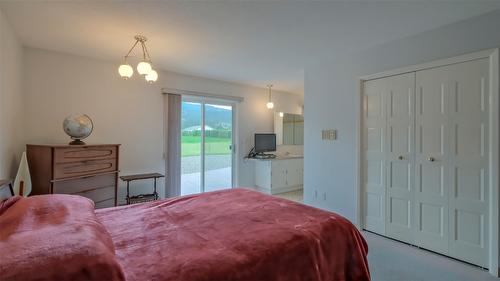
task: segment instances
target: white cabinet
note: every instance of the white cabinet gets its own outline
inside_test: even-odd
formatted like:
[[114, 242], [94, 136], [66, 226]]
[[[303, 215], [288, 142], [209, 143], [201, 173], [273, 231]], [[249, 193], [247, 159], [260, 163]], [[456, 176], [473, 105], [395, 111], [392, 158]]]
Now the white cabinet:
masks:
[[302, 189], [303, 185], [303, 158], [288, 158], [286, 159], [271, 159], [255, 160], [255, 181], [257, 189], [270, 194], [276, 194], [296, 190]]
[[486, 58], [372, 80], [365, 81], [363, 87], [363, 130], [362, 134], [363, 152], [363, 204], [365, 229], [485, 267], [488, 266], [488, 234], [489, 220], [488, 163], [489, 159], [488, 146], [489, 101], [488, 78], [489, 64]]

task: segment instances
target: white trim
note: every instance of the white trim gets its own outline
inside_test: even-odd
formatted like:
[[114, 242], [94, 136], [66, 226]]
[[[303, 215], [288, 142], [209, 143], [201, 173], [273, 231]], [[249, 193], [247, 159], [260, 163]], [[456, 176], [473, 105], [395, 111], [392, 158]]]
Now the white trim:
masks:
[[499, 174], [499, 133], [499, 102], [499, 49], [495, 49], [489, 54], [490, 64], [490, 91], [489, 112], [490, 116], [489, 135], [489, 150], [490, 154], [489, 159], [489, 179], [490, 187], [489, 192], [490, 196], [489, 213], [489, 218], [490, 222], [489, 226], [489, 244], [490, 248], [489, 259], [489, 273], [498, 277], [499, 260]]
[[357, 89], [358, 87], [358, 92], [359, 104], [358, 109], [357, 116], [360, 117], [356, 123], [356, 145], [355, 158], [357, 162], [356, 164], [357, 170], [355, 183], [357, 187], [357, 206], [355, 215], [357, 219], [355, 226], [356, 225], [358, 229], [363, 229], [364, 224], [363, 207], [364, 204], [363, 199], [364, 198], [363, 194], [362, 185], [363, 187], [362, 178], [362, 155], [363, 145], [362, 141], [363, 131], [362, 133], [363, 127], [362, 121], [363, 119], [362, 115], [363, 113], [363, 98], [362, 94], [364, 90], [363, 85], [363, 81], [359, 79]]
[[238, 149], [239, 149], [236, 144], [239, 143], [239, 137], [238, 128], [239, 130], [238, 121], [238, 103], [236, 103], [232, 105], [232, 123], [233, 121], [232, 128], [232, 173], [232, 186], [233, 188], [237, 186], [238, 180], [239, 161], [237, 161], [238, 157]]
[[[200, 131], [201, 133], [200, 154], [200, 192], [203, 193], [205, 192], [205, 181], [206, 175], [205, 164], [206, 156], [207, 156], [205, 152], [206, 144], [206, 104], [204, 101], [200, 103], [201, 125]], [[182, 126], [181, 129], [182, 131]]]
[[453, 64], [474, 60], [485, 58], [490, 58], [494, 53], [497, 49], [490, 49], [486, 50], [462, 55], [444, 59], [437, 60], [429, 62], [396, 69], [377, 73], [363, 76], [359, 77], [362, 82], [401, 74], [419, 71], [422, 70], [440, 67]]
[[489, 81], [490, 79], [490, 94], [489, 147], [489, 191], [490, 196], [489, 209], [489, 270], [490, 274], [499, 277], [499, 256], [500, 252], [499, 247], [499, 198], [500, 194], [499, 187], [499, 144], [500, 107], [499, 80], [499, 49], [496, 48], [453, 57], [415, 65], [368, 75], [359, 77], [357, 82], [359, 105], [360, 112], [358, 112], [357, 132], [356, 136], [357, 140], [356, 159], [358, 169], [356, 177], [356, 181], [358, 193], [357, 198], [357, 223], [358, 227], [362, 228], [364, 223], [363, 219], [362, 168], [362, 131], [363, 83], [366, 81], [433, 68], [485, 58], [489, 58], [490, 66]]
[[183, 90], [171, 88], [162, 88], [161, 90], [163, 94], [178, 94], [184, 96], [189, 96], [198, 97], [209, 98], [217, 100], [229, 101], [236, 102], [243, 102], [244, 98], [243, 97], [220, 95], [216, 94], [199, 92], [195, 91]]

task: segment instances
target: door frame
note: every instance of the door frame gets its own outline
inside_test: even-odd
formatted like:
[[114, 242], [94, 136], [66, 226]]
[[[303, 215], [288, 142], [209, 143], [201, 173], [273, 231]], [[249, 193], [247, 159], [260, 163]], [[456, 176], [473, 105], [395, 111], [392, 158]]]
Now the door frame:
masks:
[[228, 99], [216, 98], [209, 96], [192, 95], [186, 94], [181, 94], [182, 102], [189, 102], [200, 103], [201, 107], [201, 122], [202, 130], [201, 141], [200, 145], [201, 145], [200, 151], [201, 155], [200, 164], [200, 183], [202, 188], [201, 192], [205, 192], [204, 187], [205, 189], [205, 175], [204, 177], [205, 169], [205, 130], [203, 129], [205, 126], [205, 104], [211, 104], [228, 106], [232, 106], [232, 130], [231, 135], [232, 139], [231, 144], [231, 188], [235, 187], [237, 182], [238, 170], [236, 158], [237, 154], [237, 149], [236, 145], [238, 136], [237, 131], [238, 130], [237, 119], [238, 101]]
[[364, 225], [363, 192], [363, 142], [362, 138], [363, 122], [363, 84], [365, 81], [403, 74], [460, 63], [475, 60], [489, 58], [489, 124], [488, 128], [489, 136], [489, 192], [490, 196], [489, 201], [489, 227], [488, 231], [489, 247], [489, 274], [500, 277], [499, 256], [500, 253], [499, 246], [499, 171], [500, 167], [499, 162], [499, 132], [500, 118], [499, 109], [500, 105], [499, 88], [499, 48], [495, 48], [477, 52], [410, 66], [359, 77], [357, 82], [358, 92], [357, 96], [358, 100], [358, 119], [356, 132], [356, 155], [355, 159], [357, 168], [356, 182], [357, 190], [357, 205], [356, 209], [357, 227], [362, 229]]

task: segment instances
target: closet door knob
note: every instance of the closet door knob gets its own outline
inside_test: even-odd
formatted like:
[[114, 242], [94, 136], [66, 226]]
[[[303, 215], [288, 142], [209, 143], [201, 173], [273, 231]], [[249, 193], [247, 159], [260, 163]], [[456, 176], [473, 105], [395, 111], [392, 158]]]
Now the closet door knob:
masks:
[[400, 155], [398, 157], [399, 160], [404, 160], [404, 156]]
[[435, 158], [433, 157], [428, 157], [427, 161], [428, 160], [430, 162], [434, 162], [435, 160]]

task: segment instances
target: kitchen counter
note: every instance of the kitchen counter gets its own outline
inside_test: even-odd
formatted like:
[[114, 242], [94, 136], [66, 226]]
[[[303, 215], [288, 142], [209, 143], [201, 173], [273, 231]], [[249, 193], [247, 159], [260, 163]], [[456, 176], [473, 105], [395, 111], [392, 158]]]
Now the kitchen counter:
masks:
[[267, 161], [280, 160], [299, 159], [303, 159], [304, 158], [303, 155], [281, 155], [274, 158], [248, 158], [246, 159], [253, 160]]

